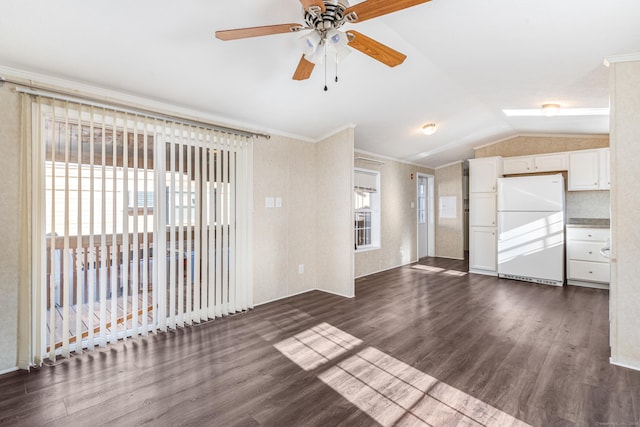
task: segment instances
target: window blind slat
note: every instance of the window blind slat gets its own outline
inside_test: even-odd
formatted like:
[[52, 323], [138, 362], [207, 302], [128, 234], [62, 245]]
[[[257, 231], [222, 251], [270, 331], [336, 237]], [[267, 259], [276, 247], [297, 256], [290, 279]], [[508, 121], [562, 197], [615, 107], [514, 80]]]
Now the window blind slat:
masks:
[[[82, 324], [84, 308], [84, 296], [83, 287], [86, 282], [86, 278], [85, 274], [86, 268], [86, 257], [81, 238], [77, 238], [75, 251], [76, 261], [75, 266], [76, 272], [75, 289], [76, 303], [75, 326], [74, 330], [75, 342], [74, 348], [76, 353], [81, 353], [82, 349], [82, 337], [83, 331]], [[76, 210], [77, 236], [83, 236], [82, 218], [83, 208], [83, 189], [82, 140], [82, 128], [80, 124], [77, 125], [78, 131], [78, 146], [76, 163], [77, 171], [77, 206]], [[82, 106], [79, 106], [79, 115], [82, 116]]]
[[219, 173], [219, 151], [215, 144], [209, 150], [209, 181], [210, 185], [209, 198], [209, 223], [208, 246], [208, 265], [209, 269], [208, 286], [208, 302], [207, 317], [211, 319], [216, 318], [216, 307], [219, 302], [217, 288], [218, 286], [217, 275], [219, 271], [216, 264], [216, 260], [219, 253], [216, 249], [216, 241], [220, 237], [217, 229], [218, 217], [217, 215], [218, 203], [217, 195], [221, 192], [218, 186], [217, 173]]
[[[139, 117], [134, 117], [134, 122], [132, 128], [132, 140], [133, 162], [132, 181], [133, 193], [136, 200], [131, 213], [132, 217], [132, 234], [131, 265], [131, 312], [132, 318], [131, 323], [133, 335], [137, 337], [139, 330], [139, 300], [140, 278], [140, 253], [139, 230], [139, 217], [137, 197], [139, 190], [139, 153], [138, 126], [135, 125], [139, 121]], [[126, 210], [131, 204], [129, 203], [125, 205]], [[144, 197], [146, 200], [146, 192]]]
[[187, 207], [186, 229], [187, 239], [186, 245], [187, 251], [187, 271], [185, 311], [185, 316], [184, 320], [187, 325], [192, 325], [193, 321], [193, 307], [192, 302], [193, 280], [193, 248], [192, 235], [193, 229], [192, 218], [194, 210], [193, 201], [193, 196], [194, 190], [191, 183], [192, 171], [192, 153], [195, 141], [189, 137], [187, 144], [186, 169], [186, 176], [190, 178], [187, 184], [188, 188]]
[[181, 136], [178, 142], [179, 153], [178, 160], [178, 207], [179, 211], [178, 220], [179, 225], [178, 230], [179, 234], [178, 243], [178, 290], [177, 313], [178, 313], [177, 326], [184, 327], [184, 289], [185, 283], [184, 279], [185, 275], [184, 263], [186, 262], [187, 255], [186, 255], [184, 242], [185, 238], [184, 231], [184, 198], [186, 193], [184, 183], [184, 150], [185, 146], [184, 142], [188, 134], [184, 126], [180, 127]]
[[194, 265], [193, 269], [194, 273], [194, 298], [193, 318], [194, 322], [200, 323], [201, 289], [201, 273], [202, 269], [201, 264], [202, 253], [201, 248], [202, 236], [201, 232], [202, 228], [202, 189], [205, 187], [201, 177], [201, 140], [197, 137], [195, 141], [194, 159], [195, 195], [195, 203], [194, 210], [195, 214], [194, 237]]
[[236, 176], [235, 178], [236, 168], [235, 164], [236, 158], [236, 150], [235, 143], [233, 148], [230, 152], [229, 171], [230, 202], [229, 217], [229, 263], [228, 284], [225, 288], [228, 295], [223, 308], [223, 315], [227, 315], [230, 312], [235, 312], [237, 282], [236, 284], [236, 250], [237, 246], [236, 241], [236, 235], [237, 231], [235, 217], [236, 219]]
[[222, 284], [223, 278], [222, 260], [226, 256], [223, 244], [223, 240], [225, 234], [223, 225], [225, 220], [222, 207], [227, 208], [224, 198], [226, 189], [222, 173], [224, 168], [226, 172], [226, 164], [224, 161], [226, 154], [226, 147], [223, 146], [222, 135], [217, 139], [216, 150], [216, 169], [215, 182], [216, 186], [215, 219], [215, 263], [215, 269], [216, 273], [215, 280], [215, 311], [212, 317], [221, 315]]
[[[149, 328], [148, 320], [149, 314], [148, 310], [149, 304], [149, 285], [151, 276], [149, 270], [153, 264], [153, 258], [150, 252], [149, 225], [148, 211], [150, 207], [148, 205], [148, 199], [145, 195], [143, 205], [143, 237], [142, 258], [144, 261], [142, 279], [142, 332], [143, 336], [147, 335]], [[152, 125], [145, 119], [143, 123], [143, 168], [142, 172], [143, 176], [143, 190], [146, 196], [149, 191], [149, 170], [148, 172], [149, 160], [148, 152], [149, 146], [149, 127]], [[157, 312], [154, 298], [152, 302], [152, 317]]]
[[121, 318], [123, 325], [123, 332], [122, 339], [126, 341], [127, 335], [127, 325], [129, 301], [129, 270], [130, 266], [129, 225], [129, 215], [124, 213], [129, 207], [128, 198], [128, 164], [129, 160], [128, 155], [129, 148], [128, 141], [129, 132], [128, 123], [128, 116], [126, 112], [123, 117], [123, 135], [122, 142], [123, 146], [122, 173], [122, 205], [121, 210], [118, 210], [118, 216], [122, 216], [122, 246], [119, 252], [121, 259], [121, 272], [120, 277], [122, 278], [120, 284], [122, 299], [122, 307]]
[[68, 109], [68, 102], [66, 102], [63, 112], [64, 116], [64, 173], [64, 222], [62, 260], [63, 287], [63, 291], [61, 295], [62, 321], [62, 355], [69, 358], [69, 354], [70, 324], [69, 326], [70, 317], [71, 287], [70, 278], [73, 273], [73, 266], [72, 259], [73, 255], [70, 250], [69, 233], [70, 199], [69, 195], [70, 187], [69, 164], [70, 160], [70, 143], [71, 133], [69, 124]]
[[94, 122], [94, 116], [95, 114], [94, 107], [90, 107], [89, 120], [89, 221], [89, 233], [88, 260], [89, 264], [88, 285], [88, 311], [87, 334], [87, 349], [94, 349], [94, 329], [95, 289], [97, 281], [96, 274], [98, 268], [97, 250], [95, 247], [95, 201], [95, 173], [94, 166], [95, 146], [94, 141], [95, 137]]
[[167, 211], [169, 223], [170, 236], [168, 244], [169, 272], [169, 277], [166, 284], [169, 288], [169, 299], [168, 328], [175, 328], [176, 300], [177, 276], [177, 264], [179, 255], [176, 250], [176, 227], [177, 223], [176, 218], [176, 177], [175, 173], [176, 167], [175, 151], [176, 147], [176, 131], [172, 129], [168, 134], [169, 139], [168, 144], [170, 151], [169, 178], [168, 209]]
[[106, 324], [107, 326], [107, 284], [108, 254], [106, 242], [107, 225], [106, 224], [107, 198], [106, 194], [107, 184], [107, 176], [106, 167], [107, 163], [106, 138], [106, 120], [103, 119], [106, 115], [106, 110], [102, 110], [102, 114], [101, 151], [101, 242], [100, 251], [98, 255], [100, 262], [100, 274], [99, 287], [100, 291], [99, 338], [100, 336], [99, 345], [102, 346], [106, 345], [107, 337]]
[[57, 261], [60, 260], [60, 255], [57, 249], [56, 211], [57, 207], [56, 198], [52, 195], [56, 194], [57, 189], [55, 175], [56, 165], [56, 150], [52, 148], [55, 147], [56, 136], [55, 129], [55, 121], [51, 119], [48, 123], [50, 128], [51, 156], [51, 174], [50, 178], [51, 194], [50, 198], [51, 214], [51, 230], [49, 234], [50, 268], [49, 297], [49, 328], [50, 332], [49, 339], [49, 360], [55, 360], [56, 326], [56, 293], [58, 290], [59, 283], [57, 279], [59, 277], [61, 266]]

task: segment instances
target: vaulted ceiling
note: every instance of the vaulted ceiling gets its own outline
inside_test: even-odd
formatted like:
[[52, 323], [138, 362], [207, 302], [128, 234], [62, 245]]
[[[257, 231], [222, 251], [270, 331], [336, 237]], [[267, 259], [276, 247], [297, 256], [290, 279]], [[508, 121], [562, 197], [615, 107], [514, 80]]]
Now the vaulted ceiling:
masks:
[[[344, 29], [352, 28], [409, 56], [404, 63], [392, 69], [356, 51], [338, 65], [339, 82], [335, 83], [335, 65], [329, 60], [326, 75], [328, 89], [325, 93], [325, 67], [317, 65], [310, 80], [293, 81], [291, 77], [300, 58], [299, 34], [283, 34], [224, 42], [213, 37], [216, 30], [296, 22], [302, 23], [302, 7], [298, 0], [169, 1], [163, 0], [62, 1], [18, 0], [4, 3], [0, 17], [0, 66], [65, 78], [194, 109], [253, 130], [292, 136], [314, 142], [345, 126], [355, 124], [356, 149], [432, 167], [473, 156], [470, 148], [518, 134], [608, 134], [608, 116], [568, 117], [506, 117], [502, 109], [538, 108], [544, 103], [555, 102], [564, 107], [609, 107], [608, 70], [603, 63], [605, 57], [640, 52], [640, 3], [636, 0], [614, 0], [607, 2], [591, 0], [437, 0], [357, 24], [345, 24]], [[422, 124], [436, 122], [439, 130], [430, 137], [419, 132]]]

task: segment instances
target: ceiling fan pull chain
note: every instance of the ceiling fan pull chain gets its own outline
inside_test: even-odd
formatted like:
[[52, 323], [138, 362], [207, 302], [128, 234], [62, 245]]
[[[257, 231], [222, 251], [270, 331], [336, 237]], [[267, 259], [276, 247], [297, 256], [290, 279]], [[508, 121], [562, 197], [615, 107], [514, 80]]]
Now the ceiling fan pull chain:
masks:
[[325, 76], [324, 77], [325, 83], [324, 90], [325, 92], [328, 91], [327, 80], [327, 55], [326, 44], [324, 44], [324, 72]]
[[338, 77], [338, 55], [336, 52], [336, 60], [335, 58], [336, 64], [336, 70], [335, 77], [335, 81], [337, 84], [339, 80]]

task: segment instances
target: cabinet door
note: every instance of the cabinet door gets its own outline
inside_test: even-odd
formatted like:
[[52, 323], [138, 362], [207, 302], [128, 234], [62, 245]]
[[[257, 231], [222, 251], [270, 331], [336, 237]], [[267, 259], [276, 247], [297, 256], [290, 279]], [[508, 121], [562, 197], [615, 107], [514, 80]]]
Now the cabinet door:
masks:
[[519, 157], [507, 158], [503, 159], [503, 174], [507, 175], [510, 174], [516, 174], [529, 173], [533, 172], [533, 157]]
[[495, 272], [497, 267], [496, 260], [496, 227], [470, 227], [470, 249], [469, 268], [472, 269], [483, 270]]
[[469, 189], [470, 193], [481, 192], [495, 192], [497, 185], [497, 179], [502, 173], [502, 169], [501, 158], [497, 157], [490, 157], [488, 158], [473, 159], [469, 160]]
[[568, 188], [570, 191], [589, 190], [597, 190], [599, 187], [599, 162], [598, 151], [587, 150], [569, 153]]
[[603, 190], [610, 190], [610, 149], [604, 149], [599, 152], [599, 188]]
[[568, 169], [568, 158], [567, 154], [550, 154], [552, 155], [536, 156], [534, 158], [534, 168], [535, 172], [539, 172], [562, 171]]
[[496, 227], [496, 193], [470, 193], [470, 226], [483, 226]]

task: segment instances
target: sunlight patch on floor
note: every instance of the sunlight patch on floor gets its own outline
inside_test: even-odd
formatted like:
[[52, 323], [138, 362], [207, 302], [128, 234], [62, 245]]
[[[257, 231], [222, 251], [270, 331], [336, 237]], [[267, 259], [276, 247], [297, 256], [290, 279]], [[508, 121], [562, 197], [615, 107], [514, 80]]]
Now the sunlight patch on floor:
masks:
[[445, 270], [442, 268], [429, 266], [417, 264], [415, 265], [413, 265], [412, 268], [415, 269], [427, 271], [432, 272], [441, 272]]
[[275, 348], [303, 369], [309, 371], [333, 359], [362, 344], [362, 341], [341, 330], [326, 323], [322, 323], [274, 345]]
[[330, 363], [341, 356], [345, 358], [317, 374], [318, 378], [382, 426], [400, 425], [415, 426], [491, 426], [532, 427], [518, 419], [455, 388], [373, 347], [367, 347], [350, 356], [345, 353], [362, 345], [361, 340], [327, 323], [321, 323], [273, 346], [304, 370], [309, 371]]
[[453, 276], [464, 276], [468, 274], [464, 271], [452, 270], [447, 270], [443, 268], [429, 266], [425, 265], [417, 264], [410, 267], [417, 270], [432, 273], [440, 273]]
[[318, 377], [348, 400], [383, 426], [394, 425], [443, 426], [460, 425], [477, 426], [481, 425], [502, 426], [529, 426], [514, 417], [432, 377], [372, 347], [368, 347], [321, 373]]
[[448, 270], [443, 273], [443, 274], [461, 277], [467, 275], [467, 273], [465, 272], [454, 270]]

